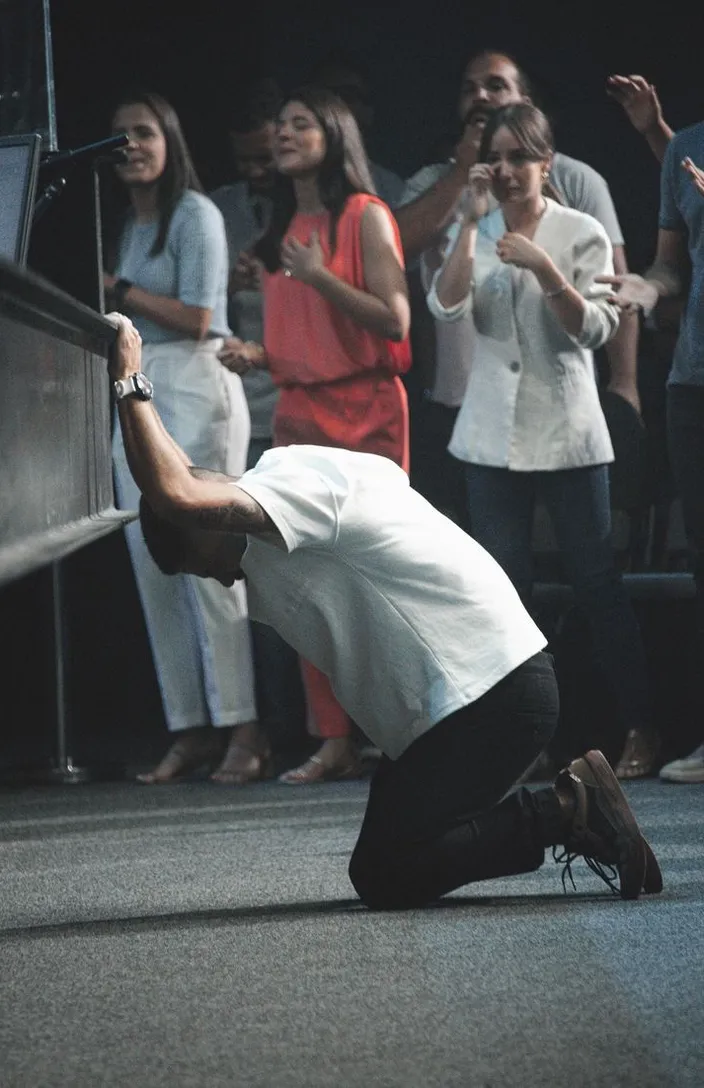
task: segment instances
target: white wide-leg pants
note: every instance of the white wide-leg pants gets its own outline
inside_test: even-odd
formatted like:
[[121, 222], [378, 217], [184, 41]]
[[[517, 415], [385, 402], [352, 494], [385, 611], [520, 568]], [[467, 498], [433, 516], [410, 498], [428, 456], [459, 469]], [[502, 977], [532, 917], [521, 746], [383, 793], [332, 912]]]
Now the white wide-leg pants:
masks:
[[[256, 714], [250, 634], [244, 581], [227, 589], [214, 580], [185, 575], [165, 576], [155, 567], [144, 542], [138, 520], [126, 527], [127, 541], [146, 623], [168, 728], [172, 731], [203, 725], [229, 726], [255, 720]], [[240, 378], [228, 372], [215, 357], [223, 341], [214, 339], [203, 342], [183, 341], [143, 346], [142, 369], [155, 385], [154, 402], [167, 430], [197, 465], [236, 475], [244, 473], [250, 430], [249, 414]], [[140, 495], [128, 469], [119, 426], [113, 441], [116, 499], [120, 509], [137, 509]]]

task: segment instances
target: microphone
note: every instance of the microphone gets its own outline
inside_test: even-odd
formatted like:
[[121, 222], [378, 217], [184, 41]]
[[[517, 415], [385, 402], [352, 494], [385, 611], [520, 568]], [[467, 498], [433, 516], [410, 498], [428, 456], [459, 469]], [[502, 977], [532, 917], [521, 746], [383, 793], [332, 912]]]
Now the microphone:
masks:
[[121, 133], [102, 140], [85, 145], [72, 150], [51, 154], [41, 161], [41, 168], [52, 167], [71, 163], [83, 158], [99, 158], [109, 155], [129, 143], [129, 138], [126, 133]]

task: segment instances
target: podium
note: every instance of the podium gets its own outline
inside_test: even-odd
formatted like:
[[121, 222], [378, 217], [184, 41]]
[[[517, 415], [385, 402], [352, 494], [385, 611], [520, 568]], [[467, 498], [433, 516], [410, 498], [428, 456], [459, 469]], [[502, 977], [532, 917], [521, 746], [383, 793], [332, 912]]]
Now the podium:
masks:
[[[110, 426], [111, 410], [106, 360], [116, 334], [114, 328], [98, 314], [31, 272], [0, 258], [0, 534], [0, 588], [42, 570], [49, 599], [38, 611], [37, 622], [50, 629], [53, 645], [49, 669], [54, 690], [55, 736], [53, 764], [40, 779], [72, 783], [86, 778], [73, 764], [69, 752], [64, 677], [65, 661], [61, 561], [80, 548], [115, 531], [134, 518], [134, 512], [116, 511], [113, 495]], [[0, 615], [3, 626], [13, 621]]]

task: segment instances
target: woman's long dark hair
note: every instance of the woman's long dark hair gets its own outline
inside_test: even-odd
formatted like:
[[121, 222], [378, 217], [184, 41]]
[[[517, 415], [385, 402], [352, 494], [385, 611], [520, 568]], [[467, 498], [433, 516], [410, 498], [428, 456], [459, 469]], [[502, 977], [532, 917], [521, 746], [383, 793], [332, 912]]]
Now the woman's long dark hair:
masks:
[[[321, 202], [331, 215], [330, 236], [331, 252], [335, 249], [337, 224], [348, 198], [355, 193], [376, 194], [362, 137], [352, 112], [343, 100], [329, 90], [313, 86], [305, 86], [287, 96], [284, 106], [293, 101], [299, 102], [314, 114], [323, 131], [325, 143], [325, 156], [318, 170], [317, 181]], [[279, 174], [274, 185], [272, 215], [269, 229], [254, 249], [270, 273], [281, 267], [280, 248], [288, 227], [296, 211], [296, 204], [293, 180], [289, 177]]]
[[156, 256], [163, 251], [171, 219], [178, 202], [187, 190], [204, 191], [197, 174], [175, 110], [167, 100], [155, 92], [138, 90], [121, 97], [113, 112], [113, 118], [119, 108], [131, 105], [145, 105], [155, 116], [166, 141], [166, 162], [164, 171], [157, 184], [158, 226], [156, 237], [149, 256]]
[[[537, 162], [550, 159], [554, 152], [554, 139], [551, 126], [545, 114], [533, 104], [521, 102], [501, 107], [491, 111], [482, 135], [479, 152], [479, 161], [486, 162], [492, 141], [499, 128], [506, 127], [525, 151], [530, 159]], [[562, 198], [547, 178], [542, 187], [544, 194], [562, 204]]]

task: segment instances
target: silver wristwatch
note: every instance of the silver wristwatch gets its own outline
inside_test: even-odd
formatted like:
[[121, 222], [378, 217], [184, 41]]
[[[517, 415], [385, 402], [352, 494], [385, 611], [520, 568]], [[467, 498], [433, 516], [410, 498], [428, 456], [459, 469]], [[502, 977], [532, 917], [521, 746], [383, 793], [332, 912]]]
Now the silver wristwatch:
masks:
[[147, 401], [152, 399], [154, 394], [154, 390], [151, 382], [144, 373], [139, 372], [129, 376], [128, 378], [119, 380], [113, 383], [113, 389], [115, 400], [118, 401], [130, 396], [134, 396], [138, 399]]

